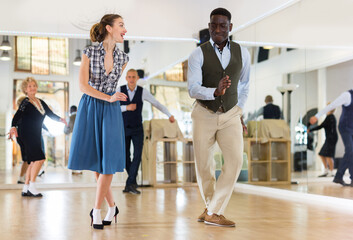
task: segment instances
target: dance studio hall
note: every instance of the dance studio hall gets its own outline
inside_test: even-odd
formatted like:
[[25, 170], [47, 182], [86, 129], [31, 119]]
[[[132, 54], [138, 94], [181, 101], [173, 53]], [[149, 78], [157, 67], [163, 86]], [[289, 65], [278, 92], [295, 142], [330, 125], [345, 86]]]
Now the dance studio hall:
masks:
[[353, 2], [349, 0], [217, 0], [156, 0], [142, 1], [102, 0], [50, 1], [40, 0], [10, 1], [3, 1], [0, 17], [0, 220], [1, 231], [0, 239], [59, 239], [136, 239], [183, 240], [213, 239], [296, 240], [353, 239], [353, 34], [351, 30]]

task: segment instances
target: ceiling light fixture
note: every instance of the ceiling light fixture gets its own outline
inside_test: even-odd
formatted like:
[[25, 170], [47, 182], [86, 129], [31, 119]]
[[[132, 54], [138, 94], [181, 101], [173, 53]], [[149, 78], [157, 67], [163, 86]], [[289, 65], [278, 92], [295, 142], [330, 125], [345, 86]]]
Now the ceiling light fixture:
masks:
[[11, 45], [8, 39], [8, 36], [3, 36], [3, 40], [0, 46], [0, 50], [3, 50], [8, 51], [12, 49]]
[[80, 50], [76, 50], [76, 57], [73, 62], [73, 65], [78, 66], [82, 65], [81, 64], [81, 51]]
[[263, 46], [263, 49], [270, 50], [274, 48], [274, 46]]
[[8, 51], [3, 51], [0, 57], [0, 60], [5, 61], [10, 61], [11, 59]]

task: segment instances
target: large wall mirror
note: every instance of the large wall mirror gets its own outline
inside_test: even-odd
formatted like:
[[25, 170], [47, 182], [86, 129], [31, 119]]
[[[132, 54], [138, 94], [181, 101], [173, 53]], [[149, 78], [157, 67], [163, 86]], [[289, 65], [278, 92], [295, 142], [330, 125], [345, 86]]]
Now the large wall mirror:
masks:
[[[338, 123], [341, 113], [341, 105], [332, 113], [337, 122], [335, 127], [338, 133], [338, 140], [333, 160], [333, 169], [331, 173], [330, 164], [324, 165], [319, 153], [325, 141], [325, 128], [315, 129], [324, 121], [326, 116], [322, 116], [315, 125], [310, 125], [309, 119], [344, 92], [352, 89], [353, 83], [351, 76], [353, 70], [352, 49], [318, 48], [281, 48], [262, 46], [260, 47], [252, 47], [250, 51], [253, 59], [251, 82], [251, 88], [245, 116], [249, 128], [248, 159], [249, 179], [251, 184], [259, 185], [315, 194], [347, 198], [353, 198], [352, 193], [346, 188], [332, 182], [338, 166], [344, 154], [344, 147], [338, 129]], [[264, 119], [263, 108], [270, 103], [266, 102], [267, 95], [272, 96], [273, 105], [278, 105], [282, 115], [279, 120]], [[350, 183], [348, 172], [343, 179]]]
[[[326, 177], [318, 177], [324, 173], [324, 166], [318, 154], [325, 140], [325, 134], [323, 129], [308, 133], [309, 119], [343, 92], [352, 88], [353, 56], [351, 49], [320, 48], [319, 49], [287, 46], [267, 46], [256, 42], [243, 44], [248, 48], [251, 58], [250, 90], [243, 117], [248, 127], [248, 132], [245, 137], [244, 163], [240, 181], [244, 183], [316, 194], [329, 195], [352, 198], [352, 194], [347, 190], [332, 182], [333, 178], [329, 173]], [[138, 83], [151, 92], [154, 97], [169, 109], [176, 118], [184, 137], [191, 139], [191, 111], [194, 100], [189, 97], [184, 74], [187, 57], [196, 46], [196, 42], [129, 41], [130, 61], [128, 68], [143, 69], [146, 76]], [[69, 44], [68, 72], [61, 76], [54, 76], [52, 82], [45, 82], [52, 77], [34, 75], [46, 89], [52, 88], [53, 95], [62, 97], [51, 107], [60, 109], [60, 114], [68, 116], [68, 107], [73, 104], [78, 105], [81, 94], [78, 87], [78, 79], [79, 67], [72, 64], [77, 57], [77, 50], [81, 50], [88, 44], [86, 39], [70, 39], [64, 42]], [[66, 168], [69, 137], [59, 132], [54, 139], [47, 136], [44, 139], [47, 147], [48, 161], [42, 175], [37, 180], [42, 183], [62, 183], [66, 184], [77, 183], [94, 184], [95, 180], [92, 174], [87, 172], [75, 174]], [[4, 158], [11, 158], [9, 167], [5, 160], [1, 160], [0, 184], [16, 184], [21, 166], [18, 151], [3, 137]], [[1, 119], [3, 136], [8, 131], [10, 115], [14, 113], [19, 80], [15, 83], [6, 87], [14, 90], [14, 98], [6, 99], [8, 107]], [[25, 79], [29, 73], [13, 71], [15, 61], [11, 61], [1, 68], [5, 77], [14, 76], [13, 80]], [[143, 112], [144, 120], [167, 117], [146, 102]], [[344, 153], [344, 148], [339, 133], [339, 137], [334, 158], [334, 165], [336, 168]], [[276, 119], [268, 119], [264, 110], [268, 104], [277, 105], [279, 109]], [[123, 185], [126, 178], [126, 173], [114, 175], [114, 184]], [[222, 156], [216, 150], [215, 159], [221, 165]], [[333, 114], [338, 121], [341, 111], [339, 106]], [[126, 84], [125, 75], [123, 75], [119, 84]], [[66, 145], [61, 148], [52, 149], [60, 143]], [[326, 117], [321, 117], [317, 125], [321, 124]], [[142, 182], [141, 173], [138, 180]], [[53, 163], [53, 155], [57, 161]], [[345, 181], [350, 182], [346, 175]], [[15, 41], [13, 36], [10, 41]]]

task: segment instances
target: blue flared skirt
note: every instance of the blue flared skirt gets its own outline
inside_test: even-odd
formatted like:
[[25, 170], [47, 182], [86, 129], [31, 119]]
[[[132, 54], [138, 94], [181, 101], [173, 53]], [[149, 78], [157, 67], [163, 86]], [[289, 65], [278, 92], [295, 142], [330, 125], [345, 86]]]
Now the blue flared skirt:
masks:
[[117, 172], [123, 172], [125, 167], [125, 141], [123, 120], [119, 101], [112, 103], [97, 99], [84, 94], [81, 99], [78, 109], [74, 126], [72, 137], [69, 157], [68, 168], [74, 170], [89, 170], [104, 174], [113, 174]]

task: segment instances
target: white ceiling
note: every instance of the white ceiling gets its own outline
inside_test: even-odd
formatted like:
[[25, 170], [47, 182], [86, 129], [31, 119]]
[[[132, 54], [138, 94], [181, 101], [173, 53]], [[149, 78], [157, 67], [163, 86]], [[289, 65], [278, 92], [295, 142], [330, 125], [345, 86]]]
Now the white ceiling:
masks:
[[227, 8], [232, 14], [235, 27], [235, 38], [240, 41], [260, 45], [267, 43], [278, 45], [301, 47], [342, 47], [353, 48], [353, 34], [350, 29], [353, 22], [353, 0], [229, 0], [178, 0], [103, 0], [99, 1], [93, 0], [62, 0], [58, 1], [38, 0], [14, 0], [6, 2], [6, 9], [0, 16], [0, 35], [27, 35], [62, 36], [74, 38], [88, 38], [89, 29], [104, 13], [118, 13], [123, 16], [126, 24], [128, 39], [144, 39], [188, 41], [195, 41], [198, 35], [198, 31], [207, 27], [210, 12], [215, 8], [221, 6]]
[[353, 19], [353, 0], [302, 0], [297, 3], [264, 19], [256, 24], [254, 24], [243, 30], [236, 32], [237, 39], [244, 41], [271, 43], [290, 45], [294, 47], [321, 48], [348, 48], [353, 49], [353, 33], [352, 29]]

